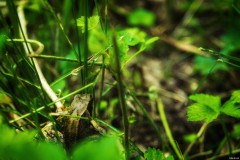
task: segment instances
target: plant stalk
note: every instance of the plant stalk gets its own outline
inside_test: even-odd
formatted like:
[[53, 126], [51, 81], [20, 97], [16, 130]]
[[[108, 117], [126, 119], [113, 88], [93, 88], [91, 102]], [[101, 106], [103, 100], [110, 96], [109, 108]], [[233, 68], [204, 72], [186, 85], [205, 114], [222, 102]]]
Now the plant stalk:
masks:
[[116, 72], [116, 78], [118, 83], [117, 83], [119, 99], [123, 117], [124, 133], [124, 140], [125, 152], [125, 156], [126, 160], [129, 160], [129, 142], [128, 137], [129, 133], [129, 125], [128, 120], [127, 107], [125, 99], [125, 91], [122, 79], [121, 68], [119, 57], [119, 51], [118, 51], [116, 38], [114, 32], [113, 34], [113, 44], [115, 56]]
[[184, 153], [184, 157], [188, 154], [193, 146], [196, 142], [198, 140], [200, 140], [198, 139], [202, 136], [206, 129], [208, 125], [208, 123], [204, 123], [197, 134], [197, 136], [196, 140], [189, 144], [189, 145], [185, 151]]
[[172, 145], [173, 149], [176, 154], [178, 158], [178, 159], [183, 160], [184, 160], [184, 158], [178, 146], [177, 146], [175, 141], [173, 137], [169, 126], [168, 123], [165, 113], [163, 104], [160, 98], [157, 99], [158, 110], [160, 114], [161, 119], [166, 133], [170, 143]]

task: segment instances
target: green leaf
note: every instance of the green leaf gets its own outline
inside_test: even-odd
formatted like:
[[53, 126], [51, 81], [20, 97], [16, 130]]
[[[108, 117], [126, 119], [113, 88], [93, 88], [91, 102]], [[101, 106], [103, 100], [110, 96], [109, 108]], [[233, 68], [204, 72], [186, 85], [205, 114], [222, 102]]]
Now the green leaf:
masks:
[[220, 110], [221, 102], [220, 97], [203, 94], [194, 94], [196, 95], [192, 95], [188, 98], [198, 103], [195, 103], [188, 107], [187, 112], [187, 117], [188, 121], [202, 121], [202, 120], [208, 123], [212, 121], [217, 118], [220, 112]]
[[156, 18], [156, 16], [151, 12], [145, 9], [141, 8], [140, 8], [130, 13], [130, 14], [127, 18], [128, 23], [132, 25], [138, 25], [146, 27], [150, 27], [154, 25]]
[[154, 101], [158, 98], [158, 94], [157, 90], [155, 86], [151, 86], [149, 89], [148, 96], [150, 100]]
[[240, 138], [240, 124], [236, 124], [235, 123], [234, 128], [231, 134], [231, 135], [236, 138]]
[[147, 160], [164, 160], [165, 159], [164, 155], [161, 151], [154, 148], [148, 148], [146, 152], [144, 154], [144, 158]]
[[231, 99], [235, 99], [233, 100], [238, 102], [240, 99], [240, 90], [237, 90], [233, 92], [231, 98]]
[[42, 5], [41, 1], [37, 0], [32, 0], [30, 4], [25, 7], [28, 8], [32, 10], [37, 12], [41, 12], [42, 11], [41, 8], [42, 10]]
[[[129, 49], [129, 46], [135, 46], [139, 44], [144, 44], [145, 44], [146, 40], [146, 33], [142, 31], [137, 28], [129, 28], [127, 29], [121, 30], [117, 32], [116, 36], [117, 40], [117, 44], [119, 51], [120, 57], [119, 57], [121, 64], [121, 68], [130, 58], [130, 57], [128, 53]], [[110, 67], [114, 70], [115, 63], [115, 59], [113, 51], [113, 49], [110, 49], [110, 57], [109, 61]], [[143, 51], [145, 49], [144, 47]], [[143, 45], [139, 45], [141, 46]]]
[[108, 108], [108, 102], [104, 100], [102, 100], [100, 101], [99, 110], [104, 110]]
[[174, 157], [171, 155], [167, 156], [163, 156], [165, 155], [158, 149], [152, 148], [148, 148], [146, 152], [144, 154], [144, 158], [147, 160], [174, 160]]
[[166, 160], [174, 160], [174, 158], [171, 154], [170, 156], [166, 157]]
[[[93, 17], [89, 17], [87, 21], [88, 21], [88, 30], [91, 30], [97, 27], [99, 23], [99, 16], [91, 16]], [[81, 28], [82, 29], [82, 33], [84, 33], [85, 29], [85, 18], [86, 17], [82, 16], [81, 17], [77, 19], [77, 26]]]
[[236, 118], [240, 118], [240, 102], [235, 102], [230, 99], [230, 100], [225, 103], [222, 107], [222, 108], [221, 112], [225, 114]]
[[197, 135], [193, 133], [193, 134], [184, 135], [183, 139], [184, 139], [185, 142], [189, 143], [193, 142], [197, 139]]
[[117, 33], [118, 39], [118, 41], [122, 41], [126, 44], [130, 46], [134, 46], [140, 43], [141, 42], [145, 42], [146, 34], [146, 33], [142, 31], [137, 28], [130, 28], [122, 30]]
[[145, 41], [146, 45], [149, 45], [153, 43], [158, 40], [159, 40], [159, 37], [153, 37], [149, 38], [146, 42]]
[[[64, 154], [65, 152], [63, 148], [59, 145], [48, 143], [44, 143], [42, 142], [37, 145], [38, 146], [34, 149], [36, 153], [37, 154], [33, 157], [39, 157], [38, 159], [45, 160], [66, 160], [66, 155]], [[33, 158], [35, 159], [37, 158]]]
[[231, 98], [226, 102], [224, 104], [221, 109], [221, 112], [225, 114], [236, 118], [240, 118], [240, 90], [236, 90], [238, 91], [234, 91], [232, 94]]
[[206, 106], [196, 103], [188, 107], [187, 112], [187, 117], [188, 121], [204, 121], [208, 123], [212, 121], [217, 118], [217, 117], [219, 113], [217, 113], [213, 110], [210, 107]]
[[64, 80], [62, 80], [52, 86], [52, 88], [56, 93], [60, 91], [64, 90], [64, 88], [66, 85], [66, 81]]
[[219, 112], [220, 111], [221, 101], [221, 100], [219, 96], [215, 96], [204, 94], [196, 94], [192, 95], [188, 98], [198, 103], [209, 107], [215, 111], [215, 112]]
[[108, 37], [112, 37], [110, 35], [107, 37], [103, 31], [102, 31], [100, 27], [95, 28], [97, 29], [92, 30], [89, 32], [89, 36], [88, 41], [89, 49], [92, 53], [96, 53], [100, 51], [103, 51], [110, 45]]
[[92, 140], [88, 140], [80, 144], [74, 151], [72, 156], [72, 160], [116, 160], [123, 160], [124, 158], [123, 148], [118, 138], [114, 136], [107, 136]]
[[48, 159], [55, 160], [65, 160], [66, 158], [65, 152], [64, 152], [63, 148], [58, 145], [51, 144], [43, 142], [41, 142], [37, 143], [34, 139], [36, 132], [22, 132], [16, 133], [15, 130], [11, 129], [7, 126], [3, 124], [0, 124], [0, 159], [6, 159], [17, 160], [21, 159], [24, 160], [33, 160], [31, 159], [40, 160], [44, 160]]
[[[10, 97], [8, 97], [0, 88], [0, 104], [8, 104], [12, 103], [12, 101]], [[1, 124], [1, 123], [0, 122], [0, 124]]]
[[[74, 63], [70, 63], [67, 61], [61, 61], [59, 62], [59, 66], [58, 70], [62, 75], [67, 73], [73, 70], [73, 68], [75, 68], [78, 66]], [[75, 55], [73, 50], [70, 50], [68, 54], [67, 52], [65, 57], [71, 59], [77, 59], [79, 58], [75, 56], [77, 55]]]
[[134, 114], [130, 114], [132, 115], [128, 116], [128, 120], [129, 124], [134, 124], [137, 120], [136, 119], [136, 115]]

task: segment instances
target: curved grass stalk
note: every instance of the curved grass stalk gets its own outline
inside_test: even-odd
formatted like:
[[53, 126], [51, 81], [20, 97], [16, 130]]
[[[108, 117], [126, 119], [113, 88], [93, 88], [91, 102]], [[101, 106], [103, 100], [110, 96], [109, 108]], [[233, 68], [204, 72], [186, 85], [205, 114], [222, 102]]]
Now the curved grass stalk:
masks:
[[176, 154], [178, 158], [178, 159], [183, 160], [184, 158], [180, 150], [175, 141], [173, 137], [170, 129], [168, 123], [165, 113], [163, 104], [160, 98], [158, 98], [157, 101], [158, 110], [160, 114], [161, 119], [166, 133], [170, 143], [173, 148], [173, 149]]
[[[31, 54], [35, 54], [38, 55], [43, 52], [44, 48], [44, 45], [40, 42], [36, 40], [30, 39], [26, 39], [26, 42], [30, 44], [34, 44], [38, 46], [37, 50], [29, 54], [29, 57]], [[12, 41], [17, 42], [25, 42], [25, 40], [23, 39], [7, 39], [8, 42]]]
[[124, 62], [121, 68], [121, 70], [134, 58], [144, 50], [146, 48], [140, 48], [137, 52], [132, 55], [126, 62]]
[[[26, 25], [27, 25], [25, 19], [24, 8], [27, 2], [23, 2], [23, 3], [19, 5], [17, 9], [17, 13], [19, 17], [20, 29], [19, 27], [20, 33], [20, 37], [25, 40], [24, 41], [23, 45], [25, 52], [27, 55], [31, 55], [34, 52], [31, 45], [27, 42], [29, 42]], [[32, 58], [32, 62], [34, 66], [38, 76], [40, 82], [43, 89], [54, 103], [56, 100], [57, 102], [55, 104], [57, 108], [57, 110], [62, 111], [63, 105], [60, 101], [57, 101], [59, 99], [51, 88], [44, 76], [38, 63], [36, 59], [34, 58]], [[40, 52], [41, 51], [42, 53], [43, 46], [39, 43], [35, 41], [30, 41], [32, 43], [36, 43], [41, 46], [39, 48], [37, 51]], [[39, 54], [41, 53], [37, 53]]]

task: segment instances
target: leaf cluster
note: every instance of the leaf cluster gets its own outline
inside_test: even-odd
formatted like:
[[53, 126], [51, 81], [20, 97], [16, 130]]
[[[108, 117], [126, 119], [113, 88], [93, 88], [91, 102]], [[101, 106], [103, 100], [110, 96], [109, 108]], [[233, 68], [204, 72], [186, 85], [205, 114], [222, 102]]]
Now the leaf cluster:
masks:
[[237, 90], [232, 93], [232, 95], [229, 100], [227, 100], [222, 106], [221, 102], [221, 98], [218, 96], [214, 96], [206, 94], [195, 94], [190, 96], [189, 98], [195, 102], [187, 108], [187, 119], [190, 121], [204, 121], [207, 123], [209, 123], [217, 119], [220, 114], [224, 114], [235, 118], [240, 118], [240, 90]]
[[93, 160], [110, 160], [114, 159], [116, 160], [120, 160], [124, 159], [123, 148], [118, 137], [113, 135], [106, 136], [102, 137], [92, 140], [87, 140], [77, 145], [68, 156], [62, 145], [48, 142], [40, 141], [36, 141], [36, 132], [32, 131], [26, 132], [28, 131], [16, 133], [13, 129], [9, 128], [7, 125], [0, 122], [0, 159], [6, 159], [17, 160], [21, 159], [28, 160], [34, 159], [39, 160], [44, 160], [48, 159], [57, 160], [64, 160], [69, 159], [76, 160], [81, 159], [88, 160], [86, 159]]

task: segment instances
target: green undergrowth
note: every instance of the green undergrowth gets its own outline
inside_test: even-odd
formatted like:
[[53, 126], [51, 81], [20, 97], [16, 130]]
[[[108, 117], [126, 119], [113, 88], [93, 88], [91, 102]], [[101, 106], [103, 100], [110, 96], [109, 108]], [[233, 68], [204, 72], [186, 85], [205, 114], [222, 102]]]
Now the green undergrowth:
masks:
[[[161, 40], [161, 36], [153, 36], [155, 32], [147, 29], [156, 27], [158, 22], [156, 14], [149, 9], [139, 6], [129, 11], [106, 0], [101, 1], [95, 0], [91, 2], [87, 0], [75, 1], [64, 0], [62, 4], [55, 1], [40, 0], [24, 1], [7, 0], [0, 4], [1, 9], [0, 16], [0, 160], [35, 159], [44, 160], [48, 159], [117, 160], [131, 159], [138, 160], [164, 160], [204, 158], [209, 157], [213, 159], [230, 155], [234, 156], [240, 153], [239, 147], [240, 129], [238, 121], [240, 117], [240, 91], [235, 88], [230, 97], [224, 98], [220, 96], [201, 93], [196, 93], [189, 96], [190, 103], [186, 110], [186, 120], [201, 127], [198, 132], [176, 137], [171, 126], [168, 107], [164, 105], [162, 96], [158, 88], [152, 87], [146, 88], [140, 76], [132, 80], [132, 68], [142, 65], [142, 53], [146, 54], [157, 51], [153, 50]], [[90, 94], [93, 100], [89, 117], [108, 131], [104, 134], [94, 137], [85, 137], [70, 150], [64, 146], [59, 131], [61, 127], [59, 117], [70, 118], [65, 112], [70, 105], [75, 94]], [[193, 62], [195, 71], [206, 77], [221, 70], [229, 73], [232, 69], [236, 71], [240, 68], [240, 60], [236, 53], [239, 49], [239, 35], [235, 34], [239, 28], [238, 20], [229, 26], [229, 30], [225, 31], [221, 39], [226, 45], [218, 52], [203, 48], [199, 49], [208, 56], [195, 56]], [[141, 123], [136, 116], [142, 116], [156, 136], [160, 148], [155, 148], [147, 145], [142, 147], [131, 139], [133, 133], [129, 134], [134, 125]], [[214, 124], [220, 124], [224, 135], [219, 142], [204, 150], [205, 139]], [[178, 9], [191, 13], [196, 11], [201, 2], [183, 2]], [[49, 140], [42, 129], [50, 123], [53, 130], [57, 135]], [[126, 24], [117, 24], [117, 19], [113, 20], [114, 14], [118, 13], [126, 20]], [[181, 138], [188, 146], [184, 147], [175, 140]], [[237, 3], [231, 2], [235, 11], [239, 12]], [[154, 114], [149, 112], [148, 101], [154, 109]], [[136, 86], [144, 86], [143, 93], [139, 94], [140, 89]], [[214, 1], [210, 7], [214, 8], [218, 1]], [[192, 25], [200, 25], [196, 18]], [[220, 5], [219, 10], [226, 9]], [[86, 118], [77, 116], [79, 120]], [[199, 89], [203, 83], [198, 83]], [[231, 122], [232, 128], [228, 127]], [[113, 11], [110, 15], [108, 11]], [[234, 14], [231, 18], [236, 18]], [[116, 124], [117, 128], [112, 124]]]
[[15, 160], [19, 159], [32, 160], [30, 159], [44, 160], [48, 159], [59, 160], [74, 159], [72, 160], [82, 159], [101, 160], [99, 159], [111, 160], [113, 159], [120, 160], [124, 159], [124, 155], [123, 148], [119, 139], [116, 135], [106, 135], [103, 137], [93, 140], [88, 140], [79, 144], [72, 150], [70, 154], [67, 154], [64, 148], [61, 144], [56, 144], [48, 142], [38, 142], [36, 139], [37, 131], [27, 131], [23, 132], [19, 131], [17, 132], [13, 129], [12, 129], [7, 125], [2, 122], [2, 118], [1, 116], [0, 131], [1, 139], [0, 148], [0, 159], [5, 160], [10, 159]]

